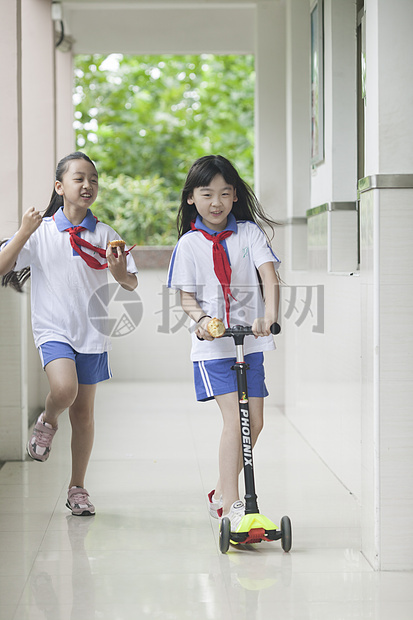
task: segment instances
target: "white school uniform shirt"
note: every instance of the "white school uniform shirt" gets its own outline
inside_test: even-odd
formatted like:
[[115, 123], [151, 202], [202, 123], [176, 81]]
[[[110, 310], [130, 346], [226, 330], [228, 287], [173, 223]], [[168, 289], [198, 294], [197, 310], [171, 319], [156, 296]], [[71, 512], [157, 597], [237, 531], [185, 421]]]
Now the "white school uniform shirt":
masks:
[[[89, 306], [93, 293], [99, 289], [98, 295], [102, 301], [99, 311], [106, 312], [109, 298], [108, 291], [108, 269], [96, 270], [90, 267], [86, 263], [71, 247], [69, 233], [63, 230], [73, 226], [66, 218], [61, 207], [53, 217], [44, 218], [40, 226], [31, 236], [18, 255], [14, 271], [30, 266], [31, 272], [31, 310], [33, 334], [36, 348], [48, 341], [57, 341], [67, 343], [80, 353], [101, 353], [110, 350], [110, 339], [94, 327], [89, 319], [90, 312], [96, 316]], [[109, 241], [121, 238], [112, 228], [96, 219], [90, 209], [80, 225], [87, 229], [79, 234], [84, 239], [97, 247], [106, 248]], [[130, 253], [127, 257], [127, 270], [131, 273], [137, 273], [137, 268]], [[94, 251], [82, 247], [83, 252], [93, 255], [101, 262], [106, 262]]]
[[[276, 270], [281, 262], [274, 253], [261, 228], [252, 221], [236, 221], [234, 214], [229, 214], [226, 229], [234, 232], [222, 242], [232, 269], [230, 290], [236, 301], [230, 297], [230, 325], [251, 325], [256, 318], [265, 316], [265, 307], [259, 285], [257, 270], [265, 262], [273, 262]], [[225, 301], [221, 285], [214, 271], [212, 248], [213, 244], [200, 232], [191, 230], [184, 234], [179, 240], [173, 252], [170, 263], [167, 284], [169, 288], [195, 294], [195, 297], [205, 314], [221, 319], [225, 322]], [[192, 333], [191, 361], [197, 361], [235, 357], [235, 345], [232, 338], [222, 338], [211, 341], [201, 341]], [[266, 337], [247, 336], [244, 341], [244, 354], [275, 349], [273, 335]], [[206, 227], [198, 215], [195, 225], [211, 234], [217, 233]]]

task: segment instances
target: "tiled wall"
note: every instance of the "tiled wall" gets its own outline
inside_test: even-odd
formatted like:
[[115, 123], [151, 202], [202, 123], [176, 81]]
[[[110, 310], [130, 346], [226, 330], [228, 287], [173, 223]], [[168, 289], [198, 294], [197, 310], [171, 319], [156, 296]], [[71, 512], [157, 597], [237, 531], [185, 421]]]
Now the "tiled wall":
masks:
[[[411, 570], [413, 566], [413, 434], [412, 413], [413, 391], [412, 321], [413, 311], [413, 276], [411, 267], [413, 260], [413, 189], [374, 189], [361, 194], [361, 268], [352, 275], [328, 274], [326, 269], [328, 252], [327, 217], [326, 212], [309, 226], [309, 271], [285, 271], [286, 285], [297, 286], [296, 309], [283, 324], [286, 383], [286, 414], [331, 469], [355, 497], [360, 506], [362, 533], [362, 551], [372, 565], [380, 570]], [[312, 314], [300, 324], [300, 310], [306, 298], [306, 287], [322, 287], [324, 294], [324, 326], [322, 331], [314, 329], [317, 306], [313, 297]], [[287, 286], [284, 290], [284, 304], [289, 308], [289, 292]], [[287, 241], [294, 236], [286, 234]]]
[[[411, 242], [413, 231], [413, 189], [373, 189], [361, 195], [362, 263], [365, 267], [362, 271], [363, 357], [363, 490], [364, 494], [363, 513], [363, 538], [366, 554], [381, 570], [413, 569], [413, 487], [412, 483], [413, 461], [413, 426], [412, 422], [413, 382], [413, 357], [412, 353], [413, 335], [412, 319], [413, 313], [413, 277], [412, 273], [413, 247]], [[371, 528], [373, 515], [375, 527]]]
[[20, 330], [21, 302], [18, 295], [7, 289], [2, 289], [0, 297], [0, 338], [1, 342], [0, 377], [0, 422], [1, 426], [0, 441], [0, 460], [19, 460], [22, 455], [22, 442], [21, 438], [23, 423], [21, 383], [21, 335]]
[[[309, 237], [312, 230], [316, 230], [317, 240], [313, 238], [317, 265], [307, 271], [286, 271], [285, 278], [287, 286], [284, 290], [284, 310], [289, 307], [292, 291], [296, 288], [295, 311], [284, 322], [283, 328], [285, 340], [286, 406], [287, 415], [322, 458], [350, 491], [361, 501], [361, 407], [360, 396], [361, 392], [360, 279], [357, 275], [328, 275], [327, 270], [327, 235], [321, 233], [318, 226], [309, 226]], [[309, 311], [304, 319], [304, 307], [310, 298]], [[323, 213], [321, 219], [327, 228], [327, 213]], [[324, 246], [319, 240], [324, 238]]]
[[30, 304], [29, 293], [19, 294], [8, 288], [1, 288], [0, 293], [0, 338], [1, 346], [0, 373], [0, 460], [21, 460], [24, 456], [28, 429], [29, 425], [41, 410], [47, 390], [47, 382], [43, 372], [38, 354], [34, 346], [30, 320]]

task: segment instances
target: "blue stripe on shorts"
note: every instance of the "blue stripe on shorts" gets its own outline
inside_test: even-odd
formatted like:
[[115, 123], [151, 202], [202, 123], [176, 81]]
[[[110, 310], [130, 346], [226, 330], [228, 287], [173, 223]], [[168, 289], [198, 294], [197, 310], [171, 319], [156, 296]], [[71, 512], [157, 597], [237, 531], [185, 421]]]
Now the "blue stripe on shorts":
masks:
[[108, 353], [104, 352], [99, 354], [88, 354], [80, 353], [75, 350], [67, 343], [56, 341], [49, 341], [39, 346], [39, 352], [43, 367], [44, 369], [47, 364], [56, 359], [66, 358], [71, 359], [75, 362], [79, 384], [93, 385], [112, 377], [112, 375], [109, 363]]
[[[196, 397], [198, 401], [205, 401], [213, 399], [215, 396], [233, 392], [237, 392], [237, 388], [236, 371], [231, 369], [236, 361], [236, 357], [229, 358], [199, 361], [193, 362], [195, 387]], [[264, 357], [262, 351], [245, 355], [245, 362], [250, 365], [247, 374], [248, 397], [265, 397], [269, 395], [265, 384], [265, 377], [263, 361]]]

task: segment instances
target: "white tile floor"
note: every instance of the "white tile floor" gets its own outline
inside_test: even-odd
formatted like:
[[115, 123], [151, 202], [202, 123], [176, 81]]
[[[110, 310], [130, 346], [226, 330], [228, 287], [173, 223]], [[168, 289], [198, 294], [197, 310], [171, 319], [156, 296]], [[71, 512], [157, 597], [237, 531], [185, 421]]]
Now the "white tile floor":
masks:
[[413, 616], [413, 573], [374, 573], [361, 554], [358, 507], [355, 500], [323, 464], [278, 410], [267, 406], [265, 428], [255, 455], [256, 482], [261, 512], [278, 523], [283, 513], [291, 516], [293, 527], [293, 548], [290, 554], [283, 553], [279, 542], [232, 549], [224, 556], [218, 549], [218, 523], [208, 516], [206, 498], [217, 476], [216, 454], [220, 429], [219, 415], [215, 403], [195, 404], [191, 385], [107, 383], [99, 387], [97, 399], [97, 434], [87, 485], [97, 509], [96, 517], [73, 518], [64, 506], [69, 473], [69, 428], [66, 415], [62, 417], [49, 462], [6, 463], [0, 471], [0, 620], [129, 620], [150, 619], [173, 620], [267, 620], [271, 618], [283, 620], [410, 620]]

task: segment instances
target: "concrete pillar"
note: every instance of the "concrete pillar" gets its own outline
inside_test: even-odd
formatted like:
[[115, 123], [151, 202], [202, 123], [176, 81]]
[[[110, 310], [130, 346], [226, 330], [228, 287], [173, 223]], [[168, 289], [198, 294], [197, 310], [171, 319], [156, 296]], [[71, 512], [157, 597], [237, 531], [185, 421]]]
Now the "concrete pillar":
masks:
[[256, 15], [256, 99], [255, 116], [256, 120], [255, 133], [256, 138], [255, 161], [256, 178], [255, 188], [260, 200], [268, 212], [276, 219], [283, 221], [286, 216], [286, 111], [285, 86], [286, 71], [285, 54], [285, 4], [281, 1], [264, 1], [257, 4]]
[[76, 150], [75, 143], [75, 135], [73, 125], [74, 112], [72, 99], [73, 85], [73, 56], [71, 52], [62, 52], [57, 50], [55, 55], [56, 79], [56, 163], [63, 157]]
[[413, 56], [413, 43], [410, 33], [413, 22], [413, 4], [408, 0], [399, 0], [389, 3], [384, 0], [367, 0], [365, 4], [366, 14], [366, 155], [365, 168], [368, 175], [360, 185], [362, 314], [364, 321], [362, 332], [363, 394], [362, 442], [363, 446], [362, 477], [363, 494], [362, 513], [363, 552], [377, 570], [413, 570], [413, 427], [411, 423], [413, 359], [411, 352], [413, 337], [413, 281], [412, 270], [413, 252], [411, 240], [413, 235], [413, 157], [411, 147], [413, 136], [411, 114], [413, 99], [411, 84], [411, 65], [407, 59]]
[[[55, 155], [54, 126], [54, 44], [49, 0], [17, 0], [3, 3], [2, 10], [0, 45], [2, 56], [8, 60], [3, 66], [3, 82], [7, 85], [0, 100], [0, 117], [2, 141], [0, 176], [3, 195], [0, 211], [1, 238], [7, 238], [17, 230], [23, 212], [32, 205], [40, 209], [46, 208], [53, 185], [53, 175]], [[0, 460], [19, 460], [24, 458], [29, 420], [39, 411], [44, 394], [44, 380], [39, 359], [34, 347], [30, 325], [29, 293], [20, 294], [8, 289], [1, 289], [0, 294], [0, 345], [1, 349], [0, 376]]]
[[[20, 4], [17, 0], [6, 3], [2, 8], [2, 22], [0, 42], [0, 57], [8, 59], [2, 70], [3, 95], [0, 99], [0, 130], [2, 138], [2, 147], [0, 151], [0, 180], [3, 198], [0, 207], [0, 238], [7, 238], [14, 233], [20, 220], [21, 210], [20, 178], [21, 174], [20, 156], [21, 152], [21, 98], [20, 85], [21, 63], [20, 32]], [[6, 289], [0, 289], [0, 341], [1, 345], [0, 370], [0, 425], [2, 429], [0, 436], [0, 461], [9, 458], [19, 459], [22, 454], [22, 430], [26, 421], [23, 409], [21, 379], [21, 322], [22, 304], [17, 295]]]
[[[255, 133], [255, 190], [266, 212], [279, 223], [284, 222], [286, 218], [286, 101], [285, 92], [286, 64], [285, 45], [286, 41], [285, 28], [285, 3], [281, 0], [257, 2], [256, 11], [255, 38], [256, 72]], [[284, 378], [284, 352], [282, 338], [277, 338], [277, 353], [266, 355], [265, 361], [266, 373], [272, 402], [278, 405], [285, 403]], [[278, 256], [284, 257], [284, 229], [277, 229], [273, 245], [274, 250]]]
[[288, 254], [288, 261], [292, 269], [297, 270], [307, 268], [307, 226], [306, 211], [310, 203], [310, 41], [310, 6], [308, 0], [289, 0], [286, 5], [286, 161], [287, 165], [286, 178], [286, 191], [287, 207], [286, 230]]

